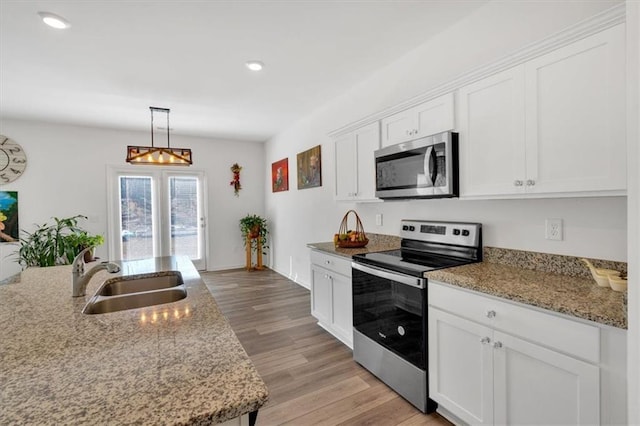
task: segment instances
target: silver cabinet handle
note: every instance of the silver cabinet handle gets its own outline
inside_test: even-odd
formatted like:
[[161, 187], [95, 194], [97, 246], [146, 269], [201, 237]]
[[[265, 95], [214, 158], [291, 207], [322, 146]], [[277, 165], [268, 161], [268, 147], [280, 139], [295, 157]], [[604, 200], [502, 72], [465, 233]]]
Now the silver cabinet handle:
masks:
[[501, 342], [497, 341], [498, 342], [494, 342], [493, 347], [497, 349], [502, 348], [502, 346], [503, 346]]
[[487, 344], [490, 343], [490, 338], [488, 337], [484, 337], [479, 341], [483, 344]]
[[535, 184], [535, 180], [527, 180], [526, 183], [527, 186], [534, 186]]
[[494, 318], [496, 316], [496, 312], [494, 310], [490, 310], [489, 312], [488, 310], [486, 314], [487, 318]]
[[521, 180], [515, 180], [514, 182], [514, 186], [521, 186], [523, 185], [523, 181]]

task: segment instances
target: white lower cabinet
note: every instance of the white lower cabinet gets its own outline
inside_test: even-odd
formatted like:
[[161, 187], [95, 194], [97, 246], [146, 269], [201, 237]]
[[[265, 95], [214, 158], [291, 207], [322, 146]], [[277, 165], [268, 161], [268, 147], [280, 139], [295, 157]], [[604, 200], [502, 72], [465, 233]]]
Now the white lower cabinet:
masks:
[[318, 252], [314, 250], [311, 254], [311, 312], [321, 326], [349, 347], [352, 348], [353, 336], [351, 269], [351, 261], [347, 259]]
[[[521, 425], [525, 424], [564, 425], [588, 425], [625, 423], [624, 403], [614, 408], [602, 394], [613, 393], [619, 399], [625, 399], [624, 356], [609, 356], [604, 346], [612, 337], [618, 347], [613, 350], [622, 352], [626, 350], [624, 330], [614, 331], [602, 330], [597, 326], [571, 320], [497, 299], [429, 281], [428, 329], [429, 333], [429, 393], [446, 415], [451, 413], [458, 420], [470, 424]], [[601, 333], [603, 348], [601, 352]]]

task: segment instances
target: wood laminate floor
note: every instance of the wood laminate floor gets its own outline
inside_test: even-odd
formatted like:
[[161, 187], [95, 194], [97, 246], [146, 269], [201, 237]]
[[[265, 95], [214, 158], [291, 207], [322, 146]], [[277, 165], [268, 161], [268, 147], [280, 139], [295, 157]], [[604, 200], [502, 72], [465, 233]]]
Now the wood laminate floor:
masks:
[[259, 412], [257, 426], [283, 425], [400, 425], [404, 426], [425, 425], [451, 425], [438, 414], [424, 415], [371, 374], [352, 360], [352, 351], [320, 327], [310, 313], [310, 295], [309, 291], [275, 272], [268, 270], [250, 272], [241, 269], [225, 271], [201, 273], [204, 281], [270, 390], [269, 402]]

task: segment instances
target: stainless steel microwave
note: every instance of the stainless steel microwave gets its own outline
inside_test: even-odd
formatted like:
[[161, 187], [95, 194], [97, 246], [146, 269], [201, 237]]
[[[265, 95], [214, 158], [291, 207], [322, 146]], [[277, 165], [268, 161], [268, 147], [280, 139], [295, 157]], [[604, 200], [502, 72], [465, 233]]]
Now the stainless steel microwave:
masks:
[[441, 133], [375, 150], [376, 182], [376, 197], [383, 199], [402, 198], [436, 198], [457, 197], [459, 192], [458, 174], [458, 134], [453, 132]]

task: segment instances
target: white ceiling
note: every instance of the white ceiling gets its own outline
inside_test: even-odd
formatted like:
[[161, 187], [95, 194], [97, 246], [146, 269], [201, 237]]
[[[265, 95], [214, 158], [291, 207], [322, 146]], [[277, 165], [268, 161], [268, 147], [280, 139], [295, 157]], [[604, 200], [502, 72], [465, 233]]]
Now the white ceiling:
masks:
[[[487, 0], [399, 1], [105, 1], [52, 1], [0, 0], [0, 113], [3, 117], [29, 119], [113, 128], [149, 130], [149, 106], [170, 108], [172, 133], [241, 140], [264, 141], [381, 68], [424, 42], [428, 38], [482, 6]], [[48, 11], [62, 16], [72, 23], [68, 30], [56, 30], [42, 24], [37, 11]], [[250, 59], [262, 60], [267, 66], [261, 73], [250, 72], [243, 64]]]

